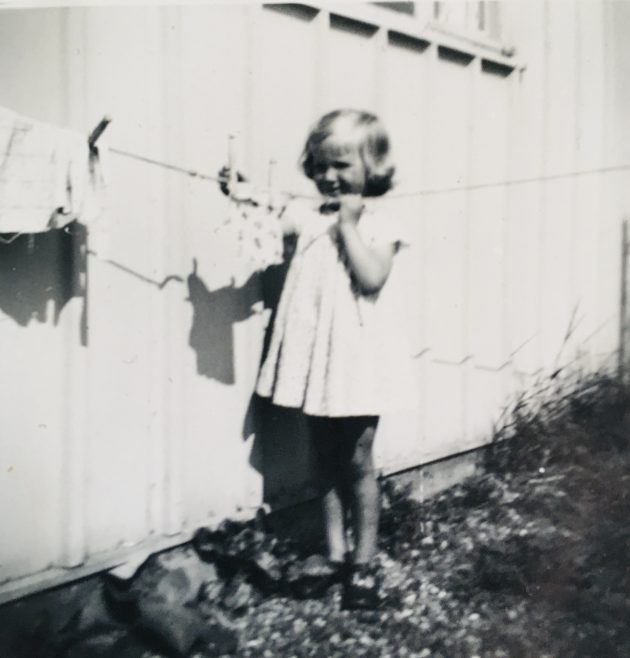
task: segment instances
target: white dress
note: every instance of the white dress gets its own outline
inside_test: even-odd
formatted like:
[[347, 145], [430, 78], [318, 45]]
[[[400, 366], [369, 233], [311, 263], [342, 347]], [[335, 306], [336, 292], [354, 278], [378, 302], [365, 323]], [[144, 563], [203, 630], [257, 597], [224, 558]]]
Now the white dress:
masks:
[[[272, 331], [269, 349], [259, 375], [256, 392], [280, 406], [298, 408], [308, 415], [335, 417], [374, 415], [415, 408], [418, 403], [417, 378], [403, 321], [404, 283], [397, 276], [398, 248], [390, 276], [378, 294], [368, 296], [361, 294], [354, 283], [337, 240], [337, 214], [321, 214], [317, 203], [302, 201], [286, 209], [300, 229], [297, 245], [285, 282]], [[357, 226], [359, 233], [368, 244], [385, 243], [406, 244], [402, 224], [377, 212], [368, 200]]]

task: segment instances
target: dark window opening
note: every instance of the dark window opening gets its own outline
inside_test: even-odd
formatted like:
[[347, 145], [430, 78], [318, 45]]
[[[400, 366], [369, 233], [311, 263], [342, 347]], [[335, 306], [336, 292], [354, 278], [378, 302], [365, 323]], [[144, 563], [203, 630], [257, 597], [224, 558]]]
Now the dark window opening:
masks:
[[430, 46], [429, 42], [424, 40], [394, 31], [390, 31], [388, 34], [388, 40], [389, 44], [417, 52], [423, 52]]
[[438, 46], [438, 57], [443, 60], [459, 65], [466, 66], [474, 59], [474, 56], [469, 53], [444, 46]]
[[514, 71], [514, 67], [490, 60], [484, 59], [482, 61], [482, 71], [489, 74], [496, 75], [500, 77], [507, 77]]
[[373, 4], [380, 6], [384, 8], [403, 13], [410, 15], [415, 15], [415, 2], [376, 2]]

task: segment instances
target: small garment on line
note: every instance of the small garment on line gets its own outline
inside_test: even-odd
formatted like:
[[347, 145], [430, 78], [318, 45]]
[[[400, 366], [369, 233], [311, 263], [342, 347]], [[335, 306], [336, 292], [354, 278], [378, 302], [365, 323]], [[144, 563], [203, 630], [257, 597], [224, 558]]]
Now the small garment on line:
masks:
[[98, 153], [90, 151], [87, 136], [78, 132], [50, 125], [27, 118], [5, 108], [0, 108], [0, 233], [37, 233], [53, 228], [60, 228], [77, 219], [86, 226], [97, 220], [102, 214], [104, 183], [102, 156], [104, 149], [101, 145]]
[[278, 211], [270, 207], [262, 196], [256, 195], [256, 202], [250, 201], [251, 187], [238, 184], [236, 194], [230, 199], [226, 219], [215, 231], [215, 235], [221, 237], [231, 250], [229, 255], [232, 265], [232, 277], [235, 287], [241, 287], [255, 272], [261, 272], [274, 265], [283, 263], [283, 236]]

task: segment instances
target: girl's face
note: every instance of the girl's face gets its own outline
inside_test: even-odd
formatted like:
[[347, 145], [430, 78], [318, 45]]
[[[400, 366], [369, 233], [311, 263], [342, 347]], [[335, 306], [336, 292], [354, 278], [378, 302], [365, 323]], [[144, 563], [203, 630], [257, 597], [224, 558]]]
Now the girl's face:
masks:
[[350, 135], [341, 127], [335, 130], [312, 152], [313, 174], [313, 179], [320, 193], [325, 196], [334, 197], [347, 194], [363, 194], [366, 186], [366, 168], [358, 149], [356, 136]]

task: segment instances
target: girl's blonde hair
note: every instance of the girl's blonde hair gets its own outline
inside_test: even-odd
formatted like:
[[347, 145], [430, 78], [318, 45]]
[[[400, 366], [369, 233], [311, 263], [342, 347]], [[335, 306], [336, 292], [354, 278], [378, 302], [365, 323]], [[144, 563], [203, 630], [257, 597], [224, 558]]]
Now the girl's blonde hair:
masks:
[[357, 146], [366, 169], [366, 181], [365, 196], [381, 196], [392, 188], [395, 168], [389, 160], [390, 150], [389, 138], [381, 122], [377, 116], [369, 112], [351, 109], [340, 109], [325, 114], [312, 129], [306, 141], [300, 160], [301, 167], [308, 178], [314, 178], [313, 159], [313, 153], [333, 132], [333, 126], [340, 119], [349, 119], [354, 126], [361, 129], [361, 137]]

